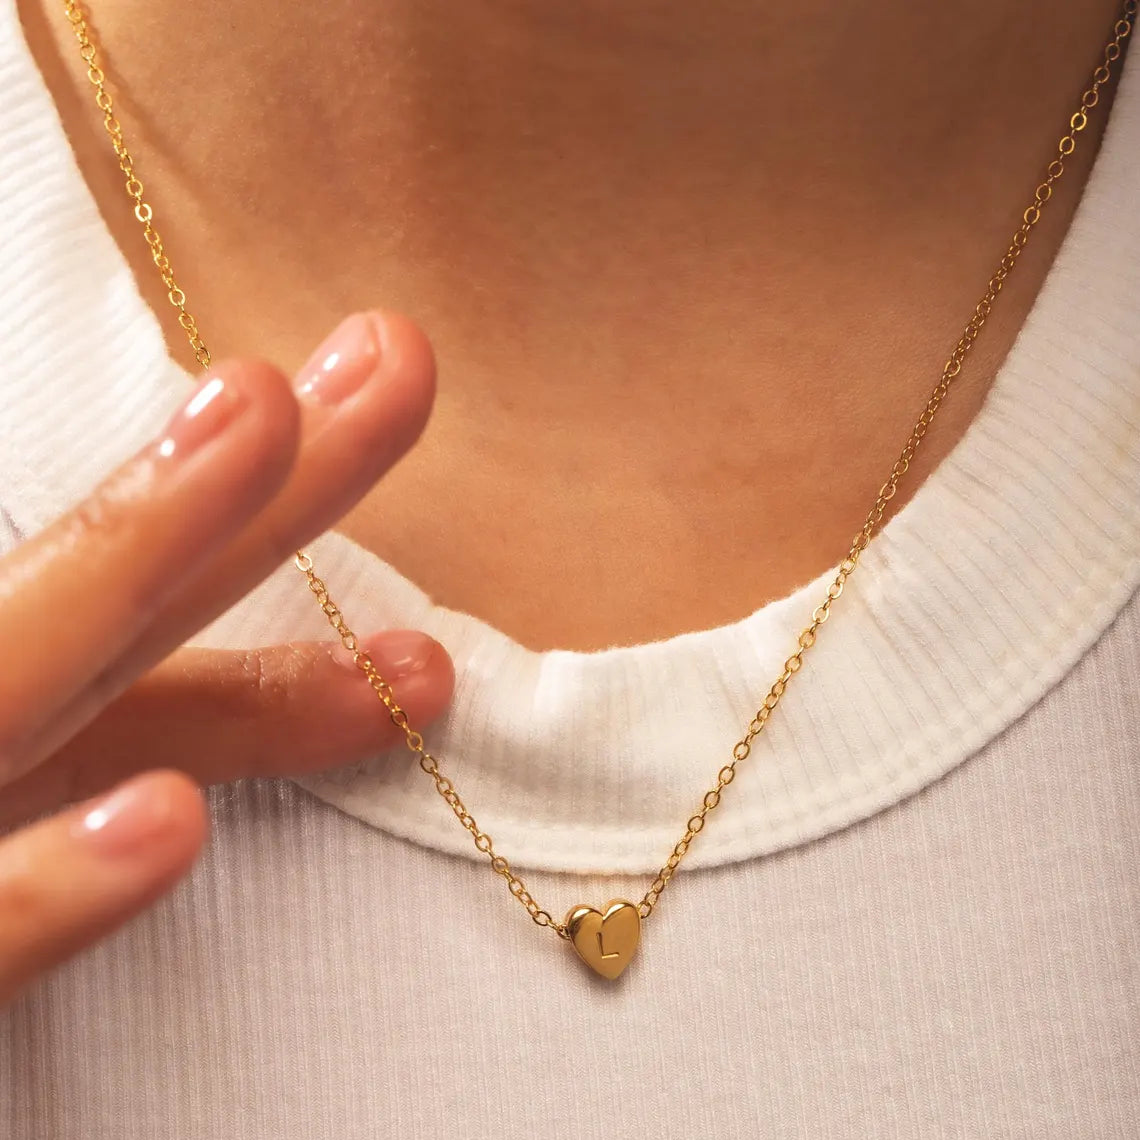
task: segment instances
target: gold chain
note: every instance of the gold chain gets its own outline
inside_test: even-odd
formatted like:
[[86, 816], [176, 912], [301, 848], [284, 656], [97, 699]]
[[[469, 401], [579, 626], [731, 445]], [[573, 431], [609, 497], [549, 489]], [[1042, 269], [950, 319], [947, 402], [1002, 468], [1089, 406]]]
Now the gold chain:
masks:
[[[715, 784], [706, 792], [697, 811], [688, 819], [685, 831], [636, 908], [642, 919], [649, 917], [711, 811], [719, 805], [724, 789], [734, 780], [738, 765], [749, 757], [754, 739], [761, 733], [802, 663], [878, 526], [991, 311], [995, 301], [1065, 170], [1065, 160], [1076, 150], [1076, 137], [1087, 125], [1089, 111], [1094, 108], [1133, 27], [1138, 0], [1126, 0], [1110, 39], [1062, 139], [1009, 245], [966, 326], [907, 441], [812, 618], [799, 635], [796, 650], [787, 658], [743, 737], [733, 748], [731, 761], [719, 769]], [[538, 925], [551, 928], [563, 939], [570, 939], [570, 930], [539, 905], [505, 857], [496, 853], [491, 836], [480, 827], [395, 698], [394, 692], [359, 644], [308, 555], [300, 550], [294, 560], [333, 629], [405, 738], [405, 742], [461, 824], [472, 834], [476, 848], [488, 857], [491, 868], [507, 881], [508, 887]], [[78, 0], [63, 0], [67, 16], [73, 28], [103, 120], [151, 254], [199, 366], [207, 368], [211, 359], [153, 222], [153, 209], [144, 199], [144, 190], [114, 111], [92, 31]]]

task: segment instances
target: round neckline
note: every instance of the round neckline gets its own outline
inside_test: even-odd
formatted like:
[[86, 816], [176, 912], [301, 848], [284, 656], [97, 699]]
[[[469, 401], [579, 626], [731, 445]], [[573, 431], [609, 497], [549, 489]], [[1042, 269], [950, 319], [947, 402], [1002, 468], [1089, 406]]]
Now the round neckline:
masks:
[[[976, 752], [1057, 682], [1114, 617], [1140, 581], [1140, 399], [1136, 392], [1140, 223], [1130, 205], [1140, 169], [1140, 78], [1126, 63], [1101, 148], [1070, 229], [982, 408], [958, 444], [875, 538], [812, 655], [688, 862], [696, 867], [753, 857], [825, 835], [913, 794]], [[435, 605], [414, 583], [339, 532], [329, 532], [310, 550], [357, 624], [416, 626], [439, 638], [455, 658], [459, 677], [452, 711], [425, 735], [482, 825], [517, 866], [557, 871], [643, 873], [657, 868], [743, 729], [827, 587], [832, 571], [733, 623], [642, 644], [587, 651], [532, 651], [479, 619]], [[0, 391], [0, 504], [24, 533], [40, 528], [163, 423], [189, 374], [168, 355], [161, 331], [82, 178], [54, 105], [24, 41], [13, 0], [1, 0], [0, 72], [17, 94], [0, 163], [1, 237], [10, 260], [0, 275], [5, 304], [0, 323], [13, 377]], [[408, 755], [397, 751], [352, 769], [299, 779], [311, 792], [371, 825], [437, 849], [482, 859]], [[194, 641], [235, 647], [328, 634], [293, 568], [285, 567]]]

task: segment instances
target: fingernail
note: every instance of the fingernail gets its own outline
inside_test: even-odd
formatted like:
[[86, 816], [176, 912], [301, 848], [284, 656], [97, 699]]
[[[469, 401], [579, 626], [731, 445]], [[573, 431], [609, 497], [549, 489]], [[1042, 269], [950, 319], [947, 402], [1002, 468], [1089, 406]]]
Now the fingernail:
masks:
[[348, 317], [329, 335], [298, 374], [295, 389], [298, 397], [315, 399], [324, 404], [334, 404], [345, 399], [360, 388], [376, 369], [380, 353], [375, 317], [366, 313], [358, 313]]
[[219, 376], [204, 381], [182, 407], [170, 420], [157, 445], [158, 454], [164, 458], [183, 457], [191, 453], [216, 436], [232, 421], [246, 404], [246, 398], [236, 387], [229, 385]]
[[75, 827], [76, 837], [86, 842], [100, 854], [112, 858], [130, 857], [146, 847], [169, 827], [172, 816], [171, 803], [167, 794], [150, 779], [143, 777], [132, 780], [87, 806]]
[[[434, 654], [440, 651], [440, 646], [434, 639], [418, 631], [396, 630], [374, 635], [363, 640], [361, 647], [370, 657], [379, 673], [386, 680], [393, 681], [424, 669]], [[346, 662], [350, 668], [357, 668], [349, 657]]]

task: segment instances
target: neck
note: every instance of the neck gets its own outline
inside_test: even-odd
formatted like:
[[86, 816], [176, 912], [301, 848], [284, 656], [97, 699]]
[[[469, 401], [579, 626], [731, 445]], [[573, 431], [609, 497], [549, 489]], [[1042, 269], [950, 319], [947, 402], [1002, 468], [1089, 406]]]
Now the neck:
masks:
[[[425, 442], [388, 481], [384, 515], [357, 512], [347, 529], [443, 602], [476, 613], [530, 644], [575, 647], [640, 640], [736, 618], [834, 563], [859, 525], [1026, 206], [1109, 33], [1117, 0], [1022, 9], [990, 0], [878, 0], [860, 7], [679, 0], [574, 0], [555, 6], [533, 0], [326, 0], [321, 4], [244, 5], [227, 0], [99, 0], [91, 5], [122, 113], [172, 252], [186, 249], [179, 274], [215, 353], [262, 349], [290, 365], [346, 310], [377, 304], [410, 312], [432, 336], [441, 368], [440, 400]], [[1106, 112], [1102, 105], [954, 393], [894, 505], [898, 507], [965, 430], [1031, 302], [1075, 206]], [[88, 176], [125, 249], [139, 247], [64, 27], [56, 29], [77, 107], [72, 137], [91, 136]], [[441, 539], [479, 557], [452, 572], [423, 535], [423, 503], [436, 513]], [[574, 578], [583, 585], [556, 613], [533, 588]], [[509, 497], [512, 541], [488, 544], [486, 532]], [[156, 308], [169, 318], [142, 249], [136, 269]], [[591, 586], [601, 564], [609, 567], [604, 596]], [[616, 549], [632, 550], [627, 572], [612, 564]]]
[[[93, 8], [152, 164], [163, 160], [204, 212], [227, 220], [236, 240], [252, 248], [286, 229], [301, 243], [319, 230], [320, 242], [297, 250], [297, 260], [327, 279], [349, 275], [362, 226], [381, 236], [384, 267], [369, 266], [389, 297], [433, 324], [453, 326], [457, 282], [465, 283], [464, 318], [495, 358], [554, 342], [580, 360], [582, 330], [617, 321], [655, 328], [661, 355], [682, 335], [698, 335], [713, 307], [738, 330], [779, 337], [833, 304], [822, 284], [849, 285], [896, 252], [912, 250], [896, 279], [899, 296], [912, 294], [911, 268], [927, 273], [932, 259], [974, 287], [1016, 215], [1111, 22], [1117, 0], [1049, 4], [1028, 21], [1016, 5], [970, 0], [934, 5], [888, 0], [857, 6], [677, 0], [578, 0], [554, 6], [532, 0], [399, 0], [381, 5], [351, 0], [313, 4], [236, 5], [230, 0], [101, 0]], [[960, 265], [949, 247], [968, 231], [976, 255]], [[724, 284], [741, 302], [725, 314]]]

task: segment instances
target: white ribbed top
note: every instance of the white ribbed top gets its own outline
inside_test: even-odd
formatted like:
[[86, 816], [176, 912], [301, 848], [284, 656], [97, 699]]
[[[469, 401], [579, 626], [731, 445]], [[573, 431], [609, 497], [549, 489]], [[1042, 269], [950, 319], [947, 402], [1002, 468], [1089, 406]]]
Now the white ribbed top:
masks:
[[[1140, 76], [1134, 63], [1126, 68], [1100, 154], [1070, 233], [983, 409], [959, 445], [873, 542], [801, 673], [690, 858], [691, 865], [731, 862], [804, 842], [868, 816], [939, 778], [1004, 730], [1064, 675], [1111, 621], [1140, 581], [1140, 224], [1134, 196], [1140, 169]], [[530, 651], [473, 617], [438, 607], [411, 582], [340, 534], [331, 533], [310, 550], [354, 626], [417, 626], [437, 637], [454, 654], [460, 679], [452, 712], [426, 736], [483, 826], [514, 863], [551, 870], [643, 872], [656, 868], [746, 725], [826, 588], [829, 574], [734, 624], [640, 646], [591, 653]], [[0, 149], [0, 340], [6, 356], [0, 394], [0, 504], [21, 532], [37, 530], [161, 426], [187, 383], [91, 198], [19, 29], [12, 0], [0, 0], [0, 81], [7, 93], [6, 146]], [[303, 780], [314, 793], [379, 828], [440, 850], [477, 857], [469, 838], [402, 750], [354, 770]], [[327, 627], [295, 571], [287, 567], [207, 631], [203, 642], [236, 645], [327, 635]], [[931, 361], [930, 374], [914, 377], [916, 414], [942, 361]]]

